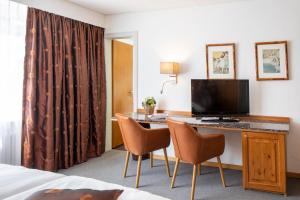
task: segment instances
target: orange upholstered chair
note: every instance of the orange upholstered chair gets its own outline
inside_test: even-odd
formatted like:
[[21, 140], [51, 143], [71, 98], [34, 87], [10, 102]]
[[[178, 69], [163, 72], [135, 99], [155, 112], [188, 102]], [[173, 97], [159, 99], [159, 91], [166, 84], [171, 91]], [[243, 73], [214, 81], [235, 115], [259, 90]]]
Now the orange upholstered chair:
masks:
[[152, 156], [152, 152], [163, 148], [164, 154], [166, 167], [169, 178], [170, 174], [169, 166], [166, 149], [170, 143], [170, 134], [168, 128], [156, 129], [148, 129], [144, 128], [138, 123], [131, 118], [118, 113], [116, 115], [121, 132], [124, 143], [125, 148], [127, 151], [123, 175], [124, 179], [126, 176], [130, 154], [131, 153], [138, 156], [138, 162], [136, 180], [136, 189], [139, 185], [139, 180], [141, 168], [142, 156], [146, 154], [150, 153], [150, 159], [151, 168], [153, 163]]
[[181, 161], [192, 164], [193, 166], [192, 190], [191, 193], [191, 200], [194, 200], [195, 187], [196, 179], [197, 165], [199, 168], [199, 175], [200, 173], [200, 167], [201, 163], [215, 157], [217, 157], [222, 183], [224, 187], [226, 187], [224, 177], [221, 161], [219, 156], [223, 154], [225, 145], [224, 135], [220, 134], [211, 134], [207, 135], [199, 134], [194, 128], [183, 122], [179, 122], [174, 120], [168, 119], [167, 121], [169, 128], [172, 140], [174, 147], [176, 158], [176, 162], [173, 176], [171, 184], [171, 188], [173, 188], [175, 182], [178, 166]]

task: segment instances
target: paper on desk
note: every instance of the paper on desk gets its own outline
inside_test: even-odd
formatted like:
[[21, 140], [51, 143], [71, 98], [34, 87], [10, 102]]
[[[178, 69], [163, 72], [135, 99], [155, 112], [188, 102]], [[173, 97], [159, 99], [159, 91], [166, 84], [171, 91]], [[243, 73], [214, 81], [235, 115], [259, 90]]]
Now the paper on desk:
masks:
[[150, 118], [154, 120], [159, 120], [166, 119], [168, 116], [168, 114], [164, 113], [159, 113], [157, 114], [153, 114]]

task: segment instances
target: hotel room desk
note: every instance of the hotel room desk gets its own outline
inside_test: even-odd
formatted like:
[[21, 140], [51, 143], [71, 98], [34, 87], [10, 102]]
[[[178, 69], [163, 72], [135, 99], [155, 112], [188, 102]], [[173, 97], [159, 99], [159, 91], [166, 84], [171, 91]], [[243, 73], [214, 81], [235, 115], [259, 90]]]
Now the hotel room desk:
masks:
[[[243, 185], [244, 189], [255, 189], [284, 194], [286, 195], [286, 149], [285, 138], [289, 131], [289, 118], [279, 117], [269, 117], [257, 116], [241, 117], [241, 122], [212, 123], [205, 122], [189, 116], [173, 115], [167, 115], [172, 119], [185, 122], [194, 127], [203, 128], [240, 131], [242, 135], [243, 179]], [[132, 113], [127, 115], [129, 116], [139, 123], [154, 124], [166, 124], [165, 118], [149, 117], [143, 114], [137, 113]], [[113, 116], [112, 120], [116, 120]]]

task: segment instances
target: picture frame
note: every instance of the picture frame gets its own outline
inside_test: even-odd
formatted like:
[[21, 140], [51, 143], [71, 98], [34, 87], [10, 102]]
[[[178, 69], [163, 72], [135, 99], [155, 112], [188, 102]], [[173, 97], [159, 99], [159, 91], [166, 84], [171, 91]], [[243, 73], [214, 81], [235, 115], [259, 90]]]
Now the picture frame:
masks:
[[288, 65], [288, 54], [287, 41], [273, 41], [271, 42], [259, 42], [255, 43], [256, 63], [256, 77], [257, 81], [270, 80], [289, 80]]
[[222, 44], [207, 44], [206, 47], [206, 51], [207, 79], [236, 79], [236, 71], [235, 50], [235, 43], [224, 43]]

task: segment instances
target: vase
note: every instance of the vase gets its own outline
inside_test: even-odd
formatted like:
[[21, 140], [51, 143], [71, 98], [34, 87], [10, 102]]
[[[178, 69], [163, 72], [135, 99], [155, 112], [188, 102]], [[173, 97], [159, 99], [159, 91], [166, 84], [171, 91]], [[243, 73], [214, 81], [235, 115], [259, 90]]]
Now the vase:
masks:
[[148, 115], [152, 115], [153, 114], [155, 109], [155, 105], [153, 106], [146, 105], [144, 106], [145, 114]]

